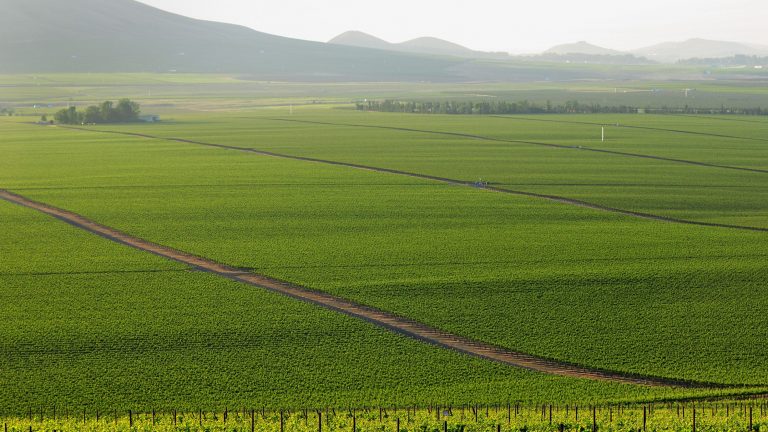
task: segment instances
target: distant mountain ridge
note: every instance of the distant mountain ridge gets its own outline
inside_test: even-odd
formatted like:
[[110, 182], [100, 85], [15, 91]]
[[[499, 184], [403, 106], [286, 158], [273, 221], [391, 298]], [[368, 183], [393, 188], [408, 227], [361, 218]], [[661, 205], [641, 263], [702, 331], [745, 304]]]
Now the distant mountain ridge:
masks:
[[505, 53], [499, 53], [476, 51], [455, 43], [441, 39], [432, 37], [422, 37], [399, 43], [392, 43], [366, 33], [359, 31], [347, 31], [335, 37], [328, 42], [328, 44], [377, 49], [391, 51], [431, 55], [452, 56], [466, 58], [505, 58], [510, 57]]
[[696, 38], [678, 42], [667, 42], [630, 51], [634, 54], [646, 57], [652, 60], [669, 63], [681, 60], [695, 58], [719, 58], [730, 57], [738, 55], [750, 55], [763, 56], [768, 55], [768, 47], [764, 47], [737, 42], [709, 40], [705, 39]]
[[610, 56], [622, 56], [631, 55], [657, 62], [670, 63], [693, 58], [725, 58], [739, 55], [760, 56], [768, 56], [768, 47], [764, 47], [736, 42], [710, 40], [695, 38], [679, 42], [667, 42], [647, 47], [626, 51], [615, 50], [594, 45], [584, 41], [573, 43], [558, 45], [545, 51], [542, 55], [571, 55], [576, 54]]

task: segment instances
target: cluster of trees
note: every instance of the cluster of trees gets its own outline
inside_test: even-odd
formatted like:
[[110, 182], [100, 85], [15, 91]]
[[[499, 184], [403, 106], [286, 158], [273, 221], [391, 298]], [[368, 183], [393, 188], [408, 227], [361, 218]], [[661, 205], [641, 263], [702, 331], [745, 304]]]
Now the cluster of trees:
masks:
[[406, 102], [393, 100], [360, 102], [356, 103], [356, 110], [363, 111], [439, 114], [459, 114], [468, 115], [472, 114], [489, 115], [514, 114], [543, 114], [547, 113], [556, 114], [574, 113], [583, 114], [610, 113], [636, 113], [641, 112], [673, 114], [727, 114], [750, 115], [768, 115], [768, 109], [759, 107], [753, 108], [730, 108], [726, 107], [714, 108], [674, 107], [663, 106], [658, 108], [642, 107], [623, 105], [614, 106], [595, 104], [587, 104], [572, 100], [560, 105], [554, 105], [548, 101], [543, 106], [526, 100], [518, 102], [494, 101], [474, 102], [470, 101], [422, 102]]
[[481, 102], [463, 101], [428, 102], [405, 102], [393, 100], [369, 101], [356, 104], [357, 110], [369, 111], [415, 113], [454, 114], [483, 114], [487, 115], [498, 114], [524, 114], [559, 113], [637, 113], [637, 107], [623, 105], [619, 106], [602, 106], [598, 104], [583, 104], [576, 101], [569, 101], [562, 105], [554, 105], [549, 101], [543, 105], [538, 104], [525, 100], [517, 102], [497, 101], [485, 101]]
[[13, 109], [9, 108], [0, 108], [0, 116], [13, 116], [15, 112]]
[[106, 101], [97, 106], [89, 106], [83, 111], [78, 111], [76, 107], [71, 107], [58, 111], [55, 115], [55, 119], [58, 123], [65, 124], [86, 124], [109, 123], [118, 123], [135, 122], [139, 121], [140, 109], [139, 104], [128, 99], [121, 99], [115, 104], [111, 101]]

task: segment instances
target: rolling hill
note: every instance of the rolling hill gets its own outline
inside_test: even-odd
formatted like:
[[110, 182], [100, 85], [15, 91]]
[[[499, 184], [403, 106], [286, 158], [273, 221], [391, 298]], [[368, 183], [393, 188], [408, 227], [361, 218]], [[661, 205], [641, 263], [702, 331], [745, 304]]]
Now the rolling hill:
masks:
[[328, 42], [330, 44], [366, 48], [372, 48], [391, 51], [432, 55], [461, 57], [464, 58], [506, 58], [509, 56], [505, 53], [498, 53], [475, 51], [455, 43], [441, 39], [432, 37], [422, 37], [399, 43], [391, 43], [366, 33], [358, 31], [348, 31], [337, 36]]
[[192, 19], [160, 10], [133, 0], [72, 0], [65, 2], [53, 0], [0, 0], [0, 73], [47, 72], [170, 72], [233, 73], [253, 74], [263, 78], [282, 79], [360, 80], [454, 80], [459, 78], [449, 69], [458, 62], [448, 59], [299, 40], [262, 33], [242, 26]]
[[581, 41], [576, 43], [564, 44], [555, 46], [545, 51], [544, 54], [556, 54], [560, 55], [573, 54], [604, 55], [625, 55], [626, 53], [619, 51], [606, 48], [591, 44], [585, 41]]

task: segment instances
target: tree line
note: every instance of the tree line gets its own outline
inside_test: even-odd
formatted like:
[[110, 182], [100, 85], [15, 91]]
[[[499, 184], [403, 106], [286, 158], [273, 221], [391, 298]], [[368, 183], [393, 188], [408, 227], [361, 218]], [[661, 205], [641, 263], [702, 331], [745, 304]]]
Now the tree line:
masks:
[[526, 100], [517, 102], [499, 101], [486, 101], [482, 102], [462, 101], [423, 102], [388, 100], [380, 101], [370, 100], [356, 103], [356, 110], [364, 111], [435, 114], [488, 115], [515, 114], [566, 114], [570, 113], [581, 114], [615, 113], [615, 114], [644, 112], [666, 114], [724, 114], [747, 115], [768, 115], [768, 109], [759, 107], [749, 108], [725, 107], [715, 108], [677, 107], [664, 106], [655, 108], [626, 105], [604, 105], [593, 103], [581, 103], [575, 100], [556, 105], [549, 101], [542, 105]]
[[107, 101], [103, 102], [99, 105], [88, 106], [84, 111], [79, 111], [74, 106], [58, 111], [55, 115], [56, 122], [63, 124], [87, 124], [110, 123], [122, 123], [135, 122], [139, 121], [140, 109], [139, 104], [128, 99], [121, 99], [115, 104], [111, 101]]
[[677, 64], [686, 65], [725, 67], [752, 66], [768, 66], [768, 57], [764, 57], [744, 55], [733, 55], [735, 56], [720, 58], [694, 58], [679, 60]]

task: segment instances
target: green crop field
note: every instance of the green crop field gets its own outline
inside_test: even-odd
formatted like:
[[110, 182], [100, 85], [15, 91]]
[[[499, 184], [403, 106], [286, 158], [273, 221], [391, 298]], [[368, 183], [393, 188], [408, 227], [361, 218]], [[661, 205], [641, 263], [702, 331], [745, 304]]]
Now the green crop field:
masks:
[[364, 322], [203, 273], [193, 272], [183, 266], [109, 242], [23, 208], [0, 202], [0, 252], [0, 279], [3, 321], [0, 325], [0, 384], [0, 414], [23, 416], [30, 409], [51, 415], [55, 405], [61, 414], [86, 408], [93, 414], [97, 411], [158, 408], [196, 410], [241, 405], [277, 408], [387, 404], [411, 405], [439, 399], [443, 403], [461, 404], [509, 401], [532, 401], [645, 400], [694, 394], [720, 394], [728, 391], [689, 391], [645, 388], [547, 376], [474, 359], [388, 333]]
[[[0, 188], [80, 214], [128, 234], [252, 272], [322, 291], [495, 346], [589, 368], [730, 386], [704, 389], [656, 388], [550, 376], [477, 359], [395, 334], [365, 322], [122, 246], [10, 203], [0, 202], [0, 316], [0, 411], [23, 417], [30, 407], [66, 406], [111, 409], [221, 410], [225, 406], [285, 408], [531, 402], [639, 401], [763, 392], [768, 386], [768, 265], [768, 120], [762, 116], [588, 115], [466, 116], [357, 112], [349, 102], [367, 95], [428, 100], [449, 98], [456, 94], [506, 94], [510, 101], [526, 91], [566, 99], [582, 91], [603, 91], [577, 84], [568, 89], [495, 85], [370, 86], [249, 83], [227, 76], [105, 76], [103, 86], [88, 86], [82, 76], [52, 76], [3, 78], [0, 93], [25, 116], [0, 118]], [[146, 92], [145, 111], [162, 113], [159, 124], [102, 125], [73, 128], [32, 125], [33, 113], [47, 112], [80, 90], [79, 104]], [[41, 109], [25, 107], [48, 85], [53, 95]], [[712, 88], [700, 87], [720, 96], [736, 87]]]

